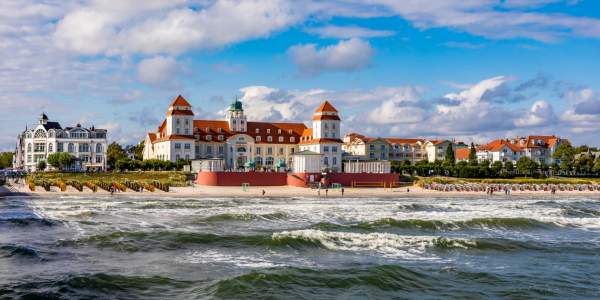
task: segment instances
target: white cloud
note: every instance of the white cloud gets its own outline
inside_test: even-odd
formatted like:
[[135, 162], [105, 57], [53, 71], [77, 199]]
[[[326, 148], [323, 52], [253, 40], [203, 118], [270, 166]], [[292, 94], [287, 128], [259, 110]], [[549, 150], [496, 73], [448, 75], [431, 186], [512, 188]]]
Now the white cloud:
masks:
[[294, 64], [298, 67], [299, 71], [297, 76], [304, 77], [312, 77], [317, 76], [326, 71], [344, 71], [349, 73], [362, 70], [368, 67], [375, 52], [369, 43], [358, 38], [353, 38], [346, 41], [340, 41], [337, 45], [333, 45], [317, 50], [316, 44], [298, 45], [290, 47], [287, 52], [292, 58]]
[[320, 38], [335, 38], [339, 39], [362, 38], [387, 37], [397, 34], [397, 32], [389, 30], [375, 30], [362, 27], [354, 26], [348, 26], [344, 27], [340, 26], [330, 25], [329, 26], [309, 28], [305, 31], [312, 34], [318, 34]]
[[146, 84], [153, 84], [160, 85], [165, 84], [173, 78], [178, 66], [177, 61], [172, 57], [168, 57], [157, 55], [157, 56], [140, 61], [138, 65], [137, 76], [139, 81]]
[[468, 89], [474, 86], [474, 84], [461, 84], [450, 81], [438, 80], [437, 83], [442, 85], [446, 85], [456, 89]]

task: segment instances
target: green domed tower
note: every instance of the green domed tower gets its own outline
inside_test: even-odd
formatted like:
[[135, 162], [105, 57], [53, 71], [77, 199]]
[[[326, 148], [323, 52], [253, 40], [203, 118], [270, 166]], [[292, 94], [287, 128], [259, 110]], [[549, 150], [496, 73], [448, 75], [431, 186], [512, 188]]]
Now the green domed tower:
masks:
[[228, 121], [231, 131], [246, 132], [247, 130], [247, 120], [244, 115], [241, 101], [238, 100], [236, 95], [236, 99], [231, 103], [229, 113], [227, 117], [227, 121]]

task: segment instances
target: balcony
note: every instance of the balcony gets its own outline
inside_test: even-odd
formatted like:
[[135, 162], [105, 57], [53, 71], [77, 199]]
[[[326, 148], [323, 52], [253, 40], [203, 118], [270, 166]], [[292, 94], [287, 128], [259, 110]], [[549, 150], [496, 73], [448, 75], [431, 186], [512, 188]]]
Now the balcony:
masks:
[[37, 153], [45, 153], [45, 150], [41, 149], [36, 149], [32, 152]]

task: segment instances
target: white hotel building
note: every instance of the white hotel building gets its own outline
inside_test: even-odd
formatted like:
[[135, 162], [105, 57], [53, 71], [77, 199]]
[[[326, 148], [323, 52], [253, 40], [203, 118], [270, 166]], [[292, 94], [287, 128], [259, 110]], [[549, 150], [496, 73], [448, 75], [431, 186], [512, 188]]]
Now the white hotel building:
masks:
[[[13, 159], [13, 167], [26, 170], [29, 172], [42, 171], [37, 169], [38, 162], [47, 160], [48, 156], [55, 153], [66, 152], [76, 158], [74, 163], [66, 168], [69, 171], [82, 171], [84, 167], [89, 170], [101, 171], [106, 170], [107, 146], [107, 130], [94, 128], [84, 128], [79, 124], [75, 127], [67, 127], [63, 129], [58, 122], [49, 122], [48, 118], [45, 114], [41, 114], [38, 119], [38, 123], [34, 129], [27, 129], [18, 136], [18, 140]], [[47, 166], [47, 170], [53, 167]]]

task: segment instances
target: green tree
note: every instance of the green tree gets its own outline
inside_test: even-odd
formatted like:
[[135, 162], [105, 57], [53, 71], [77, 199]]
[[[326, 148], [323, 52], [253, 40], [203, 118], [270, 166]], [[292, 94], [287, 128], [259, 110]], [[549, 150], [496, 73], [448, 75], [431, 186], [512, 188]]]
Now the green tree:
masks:
[[562, 161], [560, 165], [561, 169], [566, 172], [570, 172], [572, 168], [572, 163], [569, 161]]
[[479, 162], [479, 166], [489, 167], [490, 161], [488, 160], [483, 160], [480, 164]]
[[549, 170], [549, 165], [544, 162], [541, 162], [539, 165], [540, 169], [544, 171], [545, 172]]
[[405, 158], [402, 162], [403, 165], [412, 165], [409, 159], [407, 158]]
[[504, 163], [504, 167], [507, 172], [513, 172], [514, 170], [514, 164], [510, 161]]
[[394, 173], [401, 173], [401, 163], [397, 160], [393, 159], [391, 163], [391, 172]]
[[125, 156], [123, 152], [124, 151], [120, 151], [117, 149], [112, 149], [114, 150], [110, 150], [107, 155], [107, 164], [114, 168], [115, 166], [116, 168], [115, 163], [122, 158], [126, 157]]
[[524, 173], [530, 173], [536, 170], [538, 166], [536, 165], [538, 164], [534, 162], [525, 156], [523, 156], [517, 161], [516, 166], [517, 170]]
[[115, 142], [117, 141], [113, 141], [108, 147], [107, 149], [107, 153], [113, 150], [117, 150], [123, 153], [124, 150], [123, 150], [122, 146], [117, 143]]
[[178, 158], [174, 164], [173, 163], [174, 167], [178, 170], [181, 170], [182, 169], [185, 164], [186, 166], [186, 162], [183, 158], [179, 158], [179, 160]]
[[48, 156], [47, 161], [49, 165], [57, 169], [61, 167], [60, 160], [61, 153], [60, 153], [56, 152], [58, 153], [54, 153]]
[[136, 152], [135, 159], [139, 161], [142, 161], [143, 159], [143, 153], [145, 145], [145, 141], [141, 141], [139, 145], [136, 146]]
[[448, 145], [446, 149], [445, 158], [445, 162], [450, 163], [452, 167], [455, 165], [455, 154], [453, 150], [452, 145], [451, 143], [448, 143]]
[[75, 158], [70, 154], [65, 152], [61, 152], [63, 153], [60, 153], [59, 161], [59, 165], [62, 167], [70, 166], [75, 160]]
[[550, 164], [550, 168], [555, 172], [558, 172], [560, 168], [561, 167], [557, 164], [559, 163], [553, 162]]
[[4, 152], [0, 153], [0, 168], [7, 168], [12, 167], [12, 162], [14, 153], [10, 152]]
[[552, 158], [562, 161], [567, 161], [571, 162], [573, 159], [574, 155], [578, 153], [576, 148], [571, 147], [571, 144], [567, 142], [558, 146], [556, 151], [552, 154]]
[[43, 160], [42, 160], [38, 162], [37, 166], [37, 170], [39, 171], [43, 171], [45, 170], [47, 165], [45, 161]]
[[499, 173], [503, 166], [501, 161], [497, 161], [493, 163], [491, 168], [495, 173]]
[[600, 161], [599, 161], [595, 163], [592, 169], [592, 172], [599, 173], [600, 173]]
[[471, 158], [468, 162], [468, 166], [478, 166], [478, 164], [477, 159], [473, 159], [472, 161]]
[[455, 167], [455, 168], [459, 170], [462, 169], [462, 168], [467, 166], [467, 162], [465, 161], [461, 161], [457, 163]]
[[[468, 157], [470, 165], [477, 165], [477, 163], [476, 150], [473, 142], [472, 141], [470, 152]], [[474, 164], [471, 164], [471, 162], [474, 162]]]
[[577, 161], [572, 164], [572, 168], [575, 172], [579, 173], [581, 170], [581, 164]]

